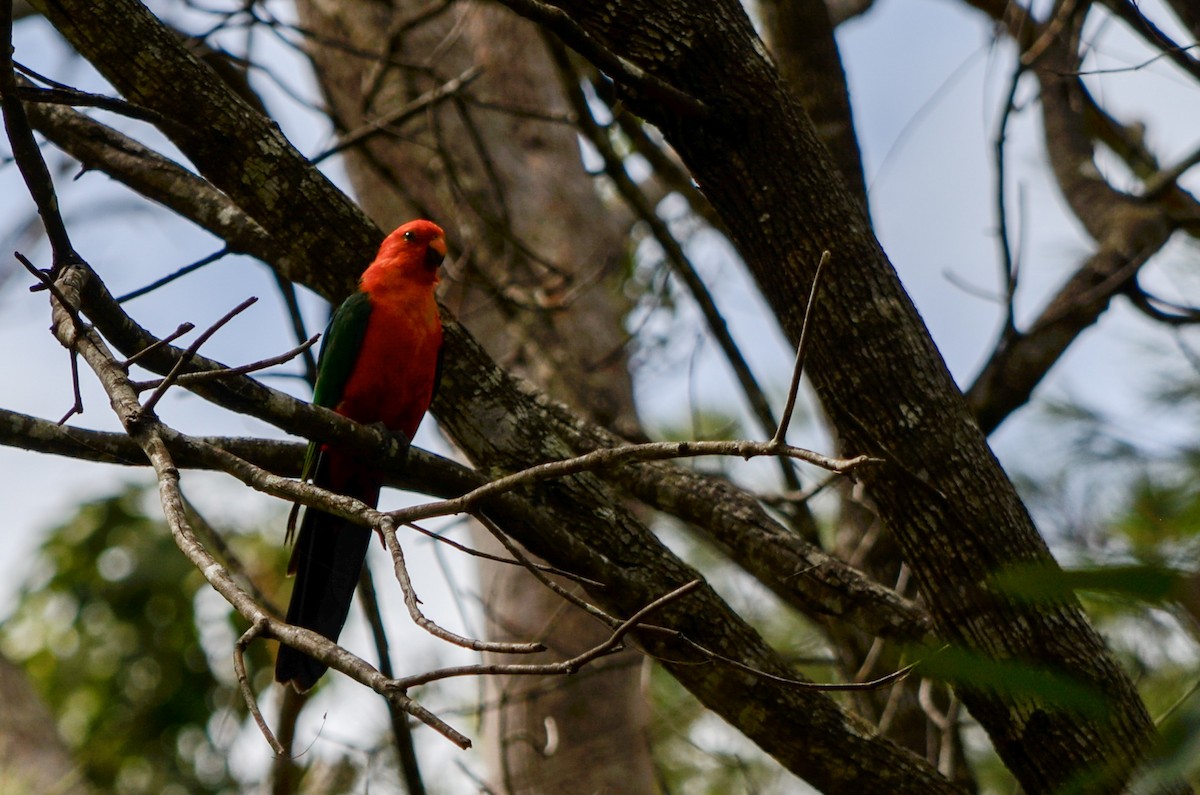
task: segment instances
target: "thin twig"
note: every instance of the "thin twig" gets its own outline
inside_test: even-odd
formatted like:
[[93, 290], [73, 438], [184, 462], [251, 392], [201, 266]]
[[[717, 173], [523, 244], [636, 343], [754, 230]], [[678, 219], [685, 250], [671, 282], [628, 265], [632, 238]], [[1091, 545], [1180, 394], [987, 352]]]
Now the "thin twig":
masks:
[[478, 550], [456, 541], [442, 534], [427, 529], [413, 522], [408, 522], [407, 526], [432, 539], [473, 557], [507, 565], [531, 566], [542, 572], [562, 577], [595, 588], [605, 588], [604, 584], [595, 580], [567, 571], [551, 565], [537, 563], [527, 559], [507, 558]]
[[[37, 278], [42, 286], [48, 290], [68, 315], [77, 334], [83, 327], [83, 322], [76, 309], [66, 298], [49, 274], [35, 267], [30, 260], [19, 252], [13, 252], [16, 259], [33, 275]], [[59, 426], [64, 425], [74, 415], [83, 413], [84, 409], [80, 385], [77, 352], [73, 349], [69, 349], [69, 356], [73, 394], [73, 404], [57, 422]]]
[[806, 503], [838, 480], [841, 475], [831, 474], [822, 480], [800, 491], [788, 491], [780, 493], [758, 495], [758, 499], [766, 504], [777, 508]]
[[166, 337], [156, 340], [123, 361], [120, 365], [126, 370], [140, 359], [165, 345], [168, 345], [175, 340], [192, 331], [195, 327], [193, 323], [189, 322], [184, 322], [179, 325], [176, 330]]
[[604, 641], [576, 656], [559, 662], [539, 664], [520, 664], [470, 665], [451, 667], [428, 672], [397, 680], [397, 686], [406, 689], [430, 682], [452, 677], [476, 675], [526, 675], [539, 676], [572, 674], [595, 659], [612, 653], [622, 648], [621, 641], [629, 632], [639, 627], [647, 616], [671, 602], [679, 599], [701, 586], [703, 581], [696, 578], [663, 595], [640, 609], [631, 617], [620, 623]]
[[[302, 344], [308, 339], [317, 337], [308, 334], [300, 307], [294, 283], [289, 280], [277, 269], [273, 267], [268, 269], [273, 276], [285, 305], [294, 336], [298, 344]], [[310, 349], [306, 349], [302, 355], [304, 370], [304, 378], [310, 388], [315, 388], [317, 372], [316, 360]]]
[[813, 318], [815, 302], [819, 291], [822, 273], [832, 256], [828, 250], [824, 249], [815, 270], [802, 323], [793, 370], [786, 403], [776, 431], [772, 439], [773, 444], [784, 445], [787, 431], [793, 414], [806, 357]]
[[[503, 530], [484, 514], [477, 513], [473, 516], [511, 553], [519, 564], [524, 566], [535, 578], [558, 596], [600, 620], [611, 628], [619, 625], [620, 621], [598, 607], [588, 602], [552, 580], [543, 571], [546, 567], [537, 566], [508, 536]], [[588, 582], [603, 588], [604, 586], [589, 580]]]
[[1006, 302], [1005, 322], [1001, 332], [1001, 345], [1017, 333], [1015, 318], [1015, 296], [1019, 275], [1019, 266], [1013, 255], [1010, 241], [1006, 195], [1006, 149], [1008, 125], [1015, 106], [1016, 91], [1026, 68], [1019, 60], [1012, 74], [1006, 99], [993, 147], [996, 170], [996, 206], [998, 230], [997, 234], [1000, 247]]
[[509, 654], [525, 654], [545, 651], [545, 646], [539, 643], [516, 643], [485, 641], [461, 636], [446, 629], [424, 616], [419, 606], [420, 601], [416, 595], [406, 567], [403, 552], [395, 533], [395, 524], [389, 516], [381, 514], [377, 527], [392, 558], [395, 576], [401, 587], [405, 604], [413, 621], [432, 635], [455, 645], [473, 650]]
[[68, 410], [59, 420], [57, 424], [63, 426], [73, 415], [84, 413], [84, 408], [81, 391], [78, 364], [78, 353], [74, 350], [70, 350], [69, 355], [73, 395], [73, 404]]
[[194, 342], [187, 348], [176, 362], [173, 368], [157, 387], [142, 407], [144, 412], [148, 413], [152, 412], [157, 403], [180, 376], [183, 368], [187, 366], [199, 350], [217, 331], [250, 306], [257, 302], [257, 297], [251, 296], [238, 305], [200, 334]]
[[920, 662], [913, 663], [882, 677], [864, 682], [834, 683], [819, 683], [773, 674], [754, 667], [716, 652], [692, 640], [677, 630], [649, 625], [644, 625], [640, 628], [645, 631], [656, 632], [669, 636], [687, 645], [712, 662], [734, 668], [759, 678], [765, 679], [790, 688], [822, 692], [827, 691], [858, 691], [879, 689], [890, 685], [906, 677]]
[[1143, 197], [1147, 199], [1157, 199], [1170, 188], [1189, 170], [1200, 163], [1200, 146], [1174, 165], [1158, 172], [1144, 182]]
[[235, 673], [243, 699], [259, 729], [277, 756], [283, 756], [287, 751], [273, 733], [259, 709], [256, 697], [250, 684], [245, 665], [244, 652], [251, 642], [263, 634], [269, 621], [264, 617], [251, 625], [235, 644], [233, 655]]
[[221, 249], [197, 261], [182, 267], [171, 273], [147, 285], [115, 298], [119, 304], [147, 294], [224, 257], [231, 253], [230, 247], [226, 246]]
[[[286, 352], [254, 362], [239, 366], [185, 373], [175, 376], [174, 383], [186, 387], [200, 382], [216, 380], [258, 371], [287, 362], [310, 349], [319, 339], [321, 335], [315, 335], [303, 343]], [[160, 387], [168, 380], [164, 378], [141, 382], [133, 382], [134, 388], [139, 391]]]
[[53, 275], [35, 266], [29, 259], [19, 252], [14, 252], [15, 258], [33, 275], [38, 279], [41, 284], [42, 289], [48, 290], [57, 302], [62, 306], [63, 310], [67, 315], [76, 331], [81, 331], [86, 325], [80, 316], [77, 308], [69, 301], [56, 282]]
[[23, 102], [97, 108], [133, 119], [150, 123], [160, 127], [164, 125], [171, 126], [175, 122], [150, 109], [136, 105], [120, 98], [86, 92], [52, 81], [22, 66], [19, 70], [32, 79], [54, 84], [50, 89], [27, 85], [18, 87], [17, 94]]
[[395, 510], [389, 514], [396, 523], [406, 523], [436, 516], [468, 512], [482, 501], [492, 497], [535, 482], [613, 466], [632, 461], [651, 461], [703, 456], [736, 456], [746, 459], [762, 456], [784, 456], [806, 462], [839, 474], [846, 474], [862, 466], [880, 461], [867, 455], [843, 459], [828, 457], [802, 448], [771, 442], [741, 441], [700, 441], [654, 442], [598, 449], [572, 458], [540, 464], [489, 482], [457, 498]]

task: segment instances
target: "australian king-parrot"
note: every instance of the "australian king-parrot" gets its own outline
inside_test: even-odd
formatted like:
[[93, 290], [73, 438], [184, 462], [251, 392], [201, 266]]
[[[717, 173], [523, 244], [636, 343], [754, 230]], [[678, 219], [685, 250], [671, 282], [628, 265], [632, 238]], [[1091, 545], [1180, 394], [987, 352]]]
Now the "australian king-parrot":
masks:
[[[361, 276], [358, 290], [341, 304], [332, 317], [321, 348], [313, 402], [363, 424], [380, 423], [411, 441], [434, 396], [439, 374], [443, 334], [434, 293], [446, 248], [443, 229], [428, 220], [416, 220], [399, 227], [384, 240], [376, 257]], [[307, 628], [336, 641], [346, 620], [371, 537], [371, 530], [316, 509], [304, 510], [288, 571], [296, 577], [286, 618], [288, 623]], [[325, 489], [377, 505], [382, 482], [382, 474], [359, 455], [310, 442], [302, 477]], [[328, 667], [303, 653], [281, 644], [276, 663], [275, 679], [304, 693], [314, 685]], [[288, 523], [290, 539], [296, 512]]]

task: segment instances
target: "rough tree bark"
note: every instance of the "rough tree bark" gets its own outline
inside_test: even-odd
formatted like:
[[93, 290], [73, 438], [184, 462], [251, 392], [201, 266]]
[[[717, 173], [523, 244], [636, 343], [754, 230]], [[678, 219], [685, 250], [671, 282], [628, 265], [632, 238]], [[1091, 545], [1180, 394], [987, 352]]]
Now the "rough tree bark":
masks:
[[[765, 40], [784, 80], [812, 121], [814, 131], [831, 156], [851, 195], [861, 204], [870, 223], [868, 194], [847, 86], [828, 5], [820, 0], [760, 0], [758, 6]], [[962, 786], [974, 789], [973, 775], [965, 760], [957, 726], [933, 726], [920, 704], [918, 689], [923, 685], [919, 677], [911, 677], [886, 689], [851, 693], [856, 710], [876, 724], [882, 734], [932, 761], [943, 760], [945, 773]], [[833, 545], [834, 554], [863, 570], [880, 583], [899, 583], [903, 560], [893, 536], [855, 487], [845, 484], [839, 490], [840, 502]], [[879, 637], [832, 620], [822, 625], [847, 680], [868, 678], [901, 666], [903, 649], [880, 644]]]

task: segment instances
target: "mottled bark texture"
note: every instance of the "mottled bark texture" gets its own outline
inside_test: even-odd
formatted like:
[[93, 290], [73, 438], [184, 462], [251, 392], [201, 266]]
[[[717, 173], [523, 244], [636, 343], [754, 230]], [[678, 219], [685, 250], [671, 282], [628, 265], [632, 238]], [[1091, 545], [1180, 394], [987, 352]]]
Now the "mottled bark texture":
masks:
[[[763, 37], [787, 85], [811, 119], [815, 133], [830, 154], [849, 191], [870, 216], [867, 191], [845, 75], [834, 35], [834, 9], [821, 0], [758, 0]], [[883, 735], [933, 761], [946, 756], [949, 777], [970, 790], [974, 788], [973, 776], [963, 757], [958, 727], [933, 726], [918, 700], [919, 677], [911, 677], [886, 689], [854, 692], [850, 696], [857, 712], [875, 723]], [[833, 553], [867, 573], [879, 583], [901, 583], [902, 559], [893, 535], [882, 524], [857, 486], [841, 483]], [[823, 625], [844, 677], [850, 680], [870, 678], [903, 665], [903, 648], [897, 645], [880, 646], [877, 632], [864, 632], [840, 621], [824, 621]], [[942, 754], [944, 741], [952, 743], [952, 755]]]

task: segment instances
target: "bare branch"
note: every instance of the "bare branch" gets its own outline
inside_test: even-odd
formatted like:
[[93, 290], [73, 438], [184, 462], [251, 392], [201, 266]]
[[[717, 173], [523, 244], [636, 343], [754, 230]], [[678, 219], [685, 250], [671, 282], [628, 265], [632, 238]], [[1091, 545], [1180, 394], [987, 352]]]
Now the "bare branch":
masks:
[[177, 270], [143, 287], [132, 291], [116, 298], [119, 304], [150, 293], [156, 290], [227, 256], [231, 251], [227, 245], [219, 250]]
[[177, 361], [174, 369], [166, 376], [147, 400], [142, 409], [148, 413], [153, 411], [158, 402], [165, 394], [199, 350], [217, 331], [250, 306], [257, 302], [257, 297], [250, 297], [231, 310], [198, 336], [192, 344]]
[[179, 325], [175, 331], [165, 337], [156, 340], [141, 350], [131, 356], [127, 357], [121, 364], [123, 368], [127, 369], [141, 358], [146, 355], [153, 352], [163, 345], [166, 345], [183, 336], [195, 328], [194, 324], [188, 322], [184, 322]]
[[[455, 541], [445, 535], [428, 530], [413, 522], [408, 522], [407, 526], [437, 542], [451, 547], [470, 556], [502, 564], [523, 566], [527, 568], [531, 567], [538, 572], [555, 575], [596, 588], [604, 588], [604, 583], [546, 564], [535, 563], [522, 555], [514, 554], [514, 558], [507, 558], [481, 551]], [[509, 546], [507, 535], [500, 531], [503, 544], [512, 551], [517, 548]], [[477, 513], [476, 518], [489, 525], [489, 529], [495, 525]]]
[[839, 474], [847, 474], [879, 460], [866, 455], [843, 459], [829, 457], [804, 449], [776, 442], [735, 441], [691, 441], [630, 444], [600, 449], [571, 458], [537, 465], [492, 481], [460, 497], [435, 503], [399, 509], [389, 514], [395, 522], [407, 522], [454, 513], [469, 512], [483, 501], [497, 495], [536, 482], [619, 465], [632, 461], [650, 461], [705, 456], [734, 456], [746, 459], [762, 456], [782, 456], [806, 462]]
[[248, 630], [240, 636], [234, 647], [233, 657], [235, 673], [243, 699], [260, 731], [277, 756], [283, 756], [286, 751], [269, 727], [258, 706], [257, 699], [249, 682], [244, 659], [244, 651], [254, 640], [264, 633], [267, 627], [266, 618], [254, 622]]
[[[540, 566], [531, 560], [508, 536], [500, 527], [483, 513], [475, 513], [475, 517], [491, 534], [495, 538], [510, 552], [519, 564], [524, 566], [538, 581], [561, 598], [593, 616], [610, 627], [616, 627], [620, 621], [603, 610], [559, 585], [544, 573], [547, 567]], [[576, 581], [584, 581], [593, 587], [605, 588], [603, 584], [576, 577]]]
[[12, 57], [12, 3], [0, 3], [0, 101], [6, 130], [13, 156], [40, 215], [52, 248], [55, 272], [78, 259], [73, 247], [59, 211], [52, 178], [40, 153], [21, 102]]
[[[174, 123], [153, 111], [116, 98], [82, 91], [58, 84], [51, 88], [40, 88], [26, 85], [18, 86], [17, 93], [22, 101], [31, 104], [49, 104], [79, 107], [93, 107], [159, 126], [166, 126]], [[53, 82], [23, 67], [19, 67], [23, 73], [45, 82]]]
[[546, 650], [542, 643], [513, 643], [484, 641], [465, 637], [452, 632], [429, 620], [419, 608], [420, 601], [417, 597], [408, 574], [402, 549], [397, 539], [393, 520], [388, 515], [380, 515], [376, 528], [381, 534], [388, 550], [392, 557], [395, 576], [401, 587], [405, 604], [414, 623], [432, 635], [455, 645], [477, 651], [511, 654], [527, 654]]
[[773, 444], [784, 445], [787, 431], [793, 414], [808, 348], [808, 342], [813, 320], [813, 312], [823, 270], [830, 258], [830, 251], [824, 250], [815, 270], [806, 308], [790, 384], [784, 409], [777, 429], [772, 439]]
[[[66, 312], [72, 323], [77, 329], [83, 326], [83, 322], [77, 312], [65, 299], [54, 280], [46, 272], [36, 268], [30, 261], [19, 252], [14, 252], [15, 257], [30, 273], [39, 279], [41, 286], [49, 290], [61, 306], [65, 307]], [[84, 409], [79, 379], [77, 351], [71, 350], [69, 354], [73, 394], [73, 404], [60, 419], [57, 424], [64, 425], [72, 416], [83, 413]]]
[[[174, 383], [185, 387], [200, 382], [247, 374], [285, 363], [310, 350], [321, 337], [314, 335], [299, 345], [280, 354], [240, 366], [180, 374], [174, 378]], [[144, 382], [134, 382], [133, 386], [139, 391], [163, 386], [167, 379], [157, 379]]]
[[532, 664], [489, 664], [460, 666], [432, 671], [396, 680], [399, 687], [406, 689], [441, 679], [460, 676], [481, 675], [522, 675], [539, 676], [572, 674], [595, 659], [613, 653], [619, 649], [621, 640], [630, 632], [640, 626], [645, 618], [674, 600], [680, 599], [703, 585], [701, 580], [692, 580], [654, 600], [616, 627], [609, 637], [599, 644], [572, 658], [554, 663]]

